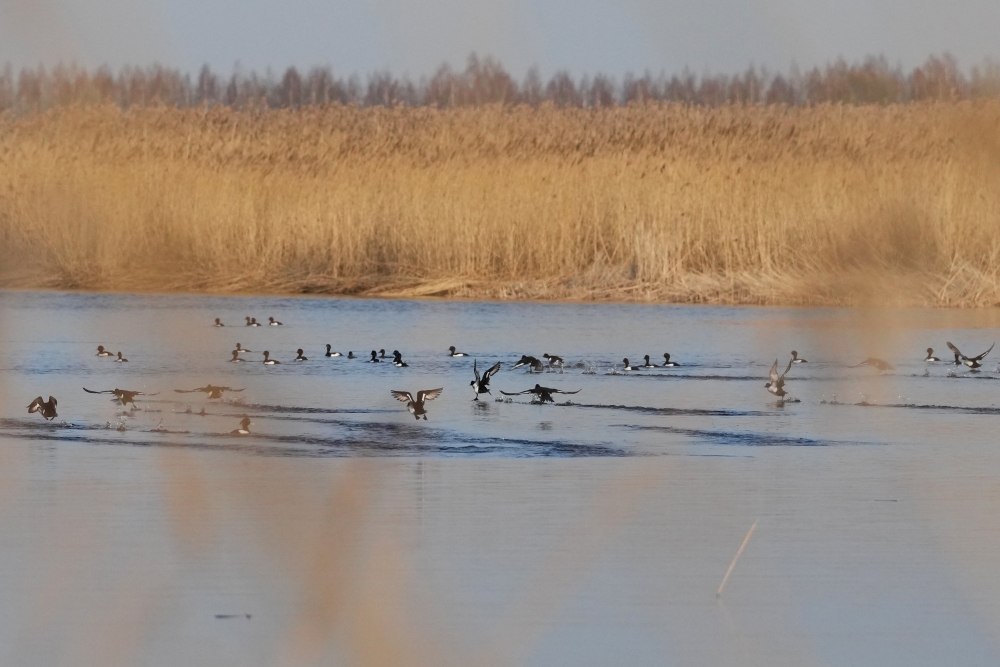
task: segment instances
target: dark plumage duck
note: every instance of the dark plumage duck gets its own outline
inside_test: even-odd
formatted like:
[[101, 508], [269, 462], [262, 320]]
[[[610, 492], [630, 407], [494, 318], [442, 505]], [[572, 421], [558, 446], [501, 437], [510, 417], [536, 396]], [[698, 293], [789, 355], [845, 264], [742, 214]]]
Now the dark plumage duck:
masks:
[[560, 367], [564, 366], [564, 359], [556, 355], [550, 355], [544, 352], [543, 357], [547, 361], [549, 366], [556, 367]]
[[225, 325], [221, 322], [220, 318], [215, 318], [214, 326], [217, 327], [224, 327]]
[[582, 390], [570, 391], [565, 391], [557, 389], [544, 387], [537, 384], [533, 388], [519, 392], [506, 392], [501, 389], [501, 393], [508, 396], [527, 394], [533, 394], [536, 400], [541, 403], [550, 402], [554, 402], [552, 394], [576, 394]]
[[439, 396], [442, 392], [444, 388], [438, 388], [429, 390], [422, 390], [417, 393], [416, 400], [409, 392], [396, 390], [391, 390], [391, 393], [396, 400], [406, 403], [408, 411], [418, 420], [422, 418], [427, 421], [425, 403], [433, 400]]
[[197, 388], [192, 390], [173, 390], [177, 393], [193, 393], [198, 392], [207, 393], [209, 399], [217, 399], [221, 398], [223, 393], [227, 391], [236, 392], [243, 392], [245, 388], [236, 389], [225, 386], [214, 386], [209, 384], [204, 387]]
[[134, 396], [153, 396], [159, 393], [149, 394], [138, 391], [123, 390], [116, 388], [112, 390], [102, 390], [100, 391], [90, 390], [84, 387], [83, 391], [94, 394], [113, 394], [121, 403], [123, 407], [130, 403], [133, 405], [133, 408], [137, 407], [134, 400]]
[[663, 354], [665, 360], [661, 367], [676, 367], [680, 365], [678, 362], [671, 361], [669, 352]]
[[269, 351], [264, 351], [263, 353], [264, 359], [262, 363], [266, 365], [279, 365], [282, 363], [274, 359], [269, 359]]
[[302, 348], [298, 348], [300, 349], [297, 349], [297, 355], [294, 361], [306, 361], [309, 359], [308, 358], [304, 356], [304, 351]]
[[241, 343], [237, 342], [236, 347], [236, 351], [239, 353], [250, 353], [253, 352], [243, 347], [242, 348]]
[[876, 368], [880, 371], [894, 370], [893, 366], [884, 360], [877, 358], [870, 357], [865, 360], [857, 364], [849, 367], [852, 368], [856, 368], [862, 366], [871, 366]]
[[401, 353], [397, 350], [393, 350], [393, 358], [392, 362], [394, 366], [399, 367], [408, 367], [408, 364], [402, 360]]
[[248, 316], [245, 317], [246, 322], [245, 326], [253, 326], [251, 320], [252, 319]]
[[117, 357], [114, 362], [128, 362], [128, 359], [123, 357], [121, 352], [119, 350], [117, 353]]
[[332, 351], [332, 347], [330, 344], [326, 344], [326, 352], [324, 356], [329, 357], [339, 357], [343, 355], [339, 352]]
[[771, 393], [779, 398], [782, 402], [787, 393], [784, 389], [785, 377], [791, 368], [794, 361], [790, 360], [784, 372], [779, 375], [777, 371], [778, 363], [777, 358], [769, 371], [770, 381], [765, 384], [765, 388]]
[[379, 352], [379, 359], [383, 359], [387, 358], [385, 349], [380, 349]]
[[240, 363], [246, 361], [239, 357], [239, 350], [232, 350], [232, 357], [229, 361], [233, 363]]
[[924, 361], [927, 362], [937, 362], [942, 361], [933, 355], [933, 348], [927, 348], [927, 355]]
[[58, 416], [56, 411], [57, 401], [53, 396], [49, 396], [48, 402], [43, 401], [42, 397], [38, 395], [27, 407], [29, 415], [38, 411], [46, 420], [51, 420]]
[[650, 360], [650, 356], [648, 355], [644, 355], [644, 358], [645, 362], [643, 366], [640, 367], [643, 368], [654, 368], [658, 367], [656, 365], [651, 363]]
[[255, 317], [251, 317], [250, 325], [248, 326], [257, 327], [261, 326], [261, 324], [257, 322]]
[[449, 349], [450, 353], [449, 356], [456, 357], [462, 357], [467, 356], [466, 353], [456, 351], [456, 347], [454, 346], [450, 346]]
[[371, 358], [367, 361], [370, 363], [380, 363], [381, 359], [378, 358], [378, 354], [377, 351], [373, 350], [371, 352]]
[[349, 351], [348, 356], [349, 359], [353, 359], [357, 358], [352, 351]]
[[102, 357], [110, 357], [114, 356], [112, 352], [106, 351], [103, 345], [99, 345], [97, 348], [97, 355], [95, 356]]
[[528, 366], [530, 371], [541, 371], [545, 368], [540, 360], [530, 355], [522, 355], [521, 359], [512, 366], [512, 370], [522, 366]]
[[794, 363], [809, 363], [804, 358], [800, 358], [797, 351], [793, 350], [791, 352], [792, 357], [791, 362]]
[[632, 366], [627, 358], [623, 358], [624, 370], [627, 371], [634, 371], [642, 369], [638, 366]]
[[249, 427], [251, 421], [248, 417], [244, 417], [240, 423], [240, 428], [232, 430], [230, 433], [232, 435], [246, 435], [250, 434]]
[[489, 383], [491, 376], [497, 373], [501, 368], [503, 362], [498, 362], [486, 370], [481, 376], [477, 368], [477, 361], [474, 359], [474, 367], [475, 379], [470, 382], [475, 394], [473, 400], [478, 401], [478, 395], [482, 393], [491, 393], [489, 387]]
[[275, 320], [275, 318], [271, 317], [269, 317], [269, 325], [272, 326], [283, 326], [283, 323], [279, 321]]
[[978, 370], [981, 366], [980, 361], [987, 356], [994, 347], [995, 343], [986, 351], [974, 357], [969, 357], [961, 353], [950, 341], [946, 343], [955, 355], [956, 363], [957, 365], [960, 359], [962, 363], [970, 368], [974, 372], [979, 372]]

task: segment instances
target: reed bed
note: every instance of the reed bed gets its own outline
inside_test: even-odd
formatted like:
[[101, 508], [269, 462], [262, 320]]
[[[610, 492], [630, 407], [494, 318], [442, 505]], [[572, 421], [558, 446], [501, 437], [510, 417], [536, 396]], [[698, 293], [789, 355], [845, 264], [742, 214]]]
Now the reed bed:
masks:
[[0, 121], [0, 285], [8, 287], [154, 291], [301, 293], [513, 299], [564, 299], [766, 304], [894, 303], [977, 306], [1000, 304], [1000, 101], [976, 101], [877, 106], [691, 106], [655, 103], [600, 109], [492, 106], [447, 109], [317, 106], [294, 110], [63, 107]]

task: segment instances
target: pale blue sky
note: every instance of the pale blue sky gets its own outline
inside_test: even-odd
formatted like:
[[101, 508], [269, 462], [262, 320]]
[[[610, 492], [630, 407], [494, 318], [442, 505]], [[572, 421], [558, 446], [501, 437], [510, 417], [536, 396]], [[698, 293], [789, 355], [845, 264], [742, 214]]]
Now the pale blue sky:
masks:
[[793, 62], [804, 68], [843, 56], [853, 62], [869, 54], [885, 54], [891, 63], [911, 67], [930, 55], [950, 51], [965, 67], [1000, 53], [1000, 0], [575, 0], [356, 0], [0, 0], [0, 60], [18, 65], [72, 61], [90, 66], [163, 63], [195, 72], [205, 61], [226, 74], [238, 60], [245, 69], [282, 71], [287, 66], [330, 65], [337, 74], [366, 73], [383, 69], [417, 78], [446, 61], [461, 68], [470, 52], [495, 56], [518, 77], [535, 64], [546, 74], [565, 67], [575, 73], [676, 72], [686, 66], [697, 72], [732, 73], [753, 63], [784, 71]]

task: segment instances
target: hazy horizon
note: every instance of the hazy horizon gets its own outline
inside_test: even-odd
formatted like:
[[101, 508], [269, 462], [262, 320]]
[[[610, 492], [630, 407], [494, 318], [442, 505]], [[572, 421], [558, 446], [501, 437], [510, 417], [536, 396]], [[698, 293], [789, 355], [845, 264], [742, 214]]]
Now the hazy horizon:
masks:
[[194, 72], [206, 63], [219, 72], [231, 71], [236, 63], [247, 69], [281, 71], [287, 67], [327, 66], [339, 73], [367, 73], [383, 70], [415, 78], [431, 74], [443, 63], [462, 68], [471, 52], [497, 59], [517, 78], [536, 65], [544, 75], [562, 69], [575, 74], [645, 72], [738, 72], [751, 65], [785, 71], [793, 64], [805, 69], [839, 59], [855, 62], [871, 55], [884, 55], [891, 64], [909, 68], [922, 63], [930, 54], [951, 52], [965, 68], [997, 54], [994, 36], [1000, 26], [1000, 3], [972, 0], [959, 3], [849, 0], [836, 6], [814, 0], [796, 4], [774, 0], [759, 2], [740, 0], [679, 0], [660, 6], [647, 0], [589, 0], [576, 6], [564, 0], [529, 3], [516, 0], [467, 4], [451, 0], [434, 0], [419, 6], [392, 0], [375, 0], [359, 5], [338, 1], [323, 6], [312, 0], [291, 0], [285, 3], [211, 1], [115, 0], [0, 0], [0, 60], [16, 67], [73, 62], [86, 67], [162, 64]]

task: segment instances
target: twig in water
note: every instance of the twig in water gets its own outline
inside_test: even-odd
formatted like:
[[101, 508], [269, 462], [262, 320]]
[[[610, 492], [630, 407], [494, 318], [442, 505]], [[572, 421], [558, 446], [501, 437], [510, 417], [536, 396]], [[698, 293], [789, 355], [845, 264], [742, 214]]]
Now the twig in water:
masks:
[[735, 566], [740, 556], [744, 550], [757, 526], [756, 520], [751, 527], [733, 559], [717, 591], [717, 597], [721, 596], [723, 589]]

